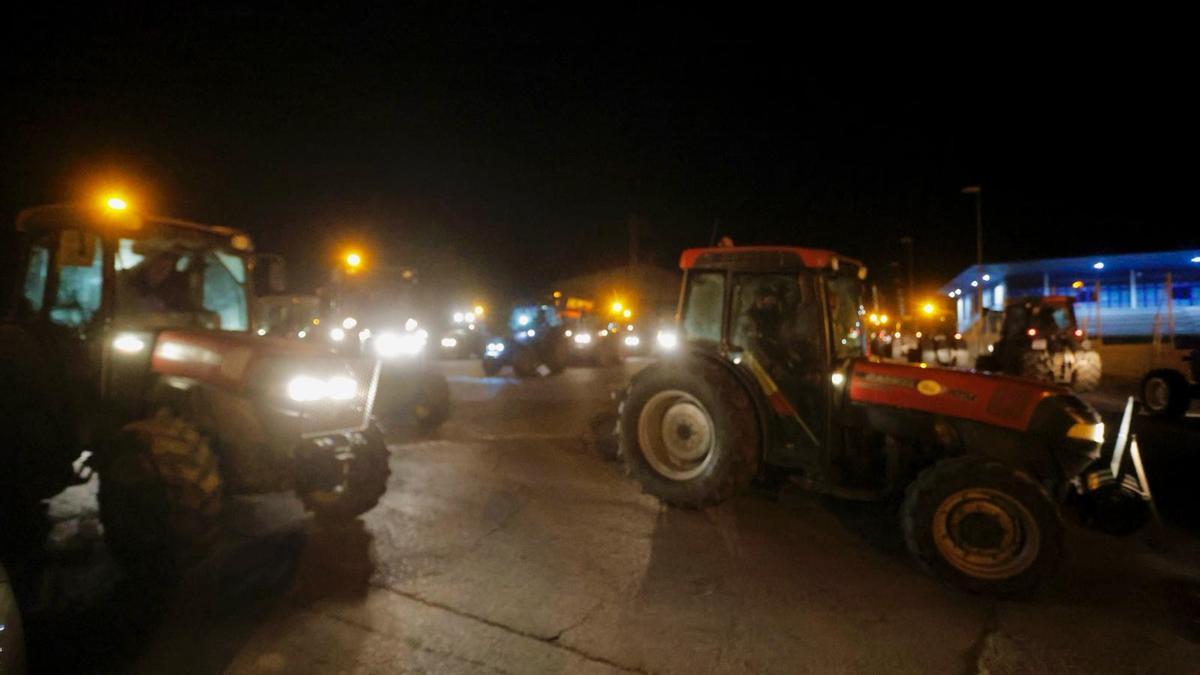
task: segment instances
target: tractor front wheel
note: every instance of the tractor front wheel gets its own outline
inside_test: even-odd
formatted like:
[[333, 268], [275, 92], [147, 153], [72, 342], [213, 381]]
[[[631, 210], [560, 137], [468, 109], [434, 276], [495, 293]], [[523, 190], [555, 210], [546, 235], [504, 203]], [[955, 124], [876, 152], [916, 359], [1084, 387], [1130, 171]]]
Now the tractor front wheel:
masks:
[[1149, 372], [1142, 380], [1140, 388], [1142, 404], [1152, 416], [1174, 419], [1184, 416], [1190, 405], [1189, 387], [1186, 378], [1176, 370], [1168, 369], [1160, 369]]
[[1064, 529], [1058, 509], [1046, 491], [1024, 472], [1001, 463], [974, 457], [958, 457], [944, 460], [925, 470], [908, 488], [902, 512], [903, 529], [910, 553], [933, 575], [969, 592], [1006, 596], [1030, 591], [1055, 568], [1061, 554]]
[[619, 451], [628, 473], [639, 481], [645, 490], [673, 506], [699, 507], [717, 503], [746, 488], [757, 471], [760, 453], [758, 424], [752, 400], [738, 382], [718, 365], [702, 362], [668, 363], [662, 362], [640, 373], [631, 385], [620, 408], [618, 425]]
[[114, 455], [101, 472], [99, 503], [106, 541], [115, 559], [135, 572], [161, 577], [170, 576], [205, 557], [219, 539], [222, 498], [222, 481], [217, 458], [204, 437], [185, 419], [164, 412], [153, 418], [133, 423], [124, 428], [113, 449]]
[[345, 460], [341, 468], [342, 480], [336, 485], [329, 485], [314, 489], [299, 488], [299, 495], [306, 508], [314, 513], [317, 518], [329, 520], [346, 520], [354, 518], [374, 508], [386, 490], [390, 474], [388, 449], [380, 432], [372, 429], [364, 432], [365, 443], [355, 448], [353, 457]]

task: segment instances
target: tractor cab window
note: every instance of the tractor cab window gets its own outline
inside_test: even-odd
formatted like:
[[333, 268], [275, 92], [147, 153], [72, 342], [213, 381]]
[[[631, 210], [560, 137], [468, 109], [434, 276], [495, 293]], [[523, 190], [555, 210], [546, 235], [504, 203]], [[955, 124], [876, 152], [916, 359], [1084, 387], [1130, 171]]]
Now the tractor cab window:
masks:
[[119, 240], [114, 259], [117, 282], [116, 314], [122, 321], [149, 327], [201, 327], [235, 331], [249, 330], [249, 312], [246, 288], [246, 265], [241, 257], [205, 246], [201, 243], [166, 231], [140, 238]]
[[249, 329], [249, 320], [245, 287], [245, 265], [242, 258], [219, 251], [213, 251], [206, 254], [203, 261], [204, 268], [203, 279], [203, 308], [219, 316], [221, 330], [244, 331]]
[[689, 274], [684, 305], [681, 329], [684, 339], [717, 343], [721, 341], [724, 298], [725, 274], [720, 272], [700, 272]]
[[736, 275], [735, 279], [732, 313], [731, 342], [733, 347], [755, 351], [756, 357], [792, 369], [801, 368], [808, 370], [822, 363], [820, 347], [823, 324], [809, 278], [795, 275]]
[[848, 359], [862, 356], [864, 352], [864, 341], [862, 323], [863, 312], [861, 286], [856, 276], [844, 272], [825, 279], [834, 359], [839, 362]]
[[101, 306], [103, 281], [103, 256], [101, 243], [96, 235], [76, 230], [62, 230], [57, 233], [58, 240], [53, 263], [53, 274], [58, 276], [52, 304], [47, 315], [52, 323], [71, 328], [81, 328], [90, 322]]
[[22, 295], [23, 306], [18, 309], [18, 314], [32, 315], [40, 312], [44, 304], [44, 299], [49, 271], [50, 247], [44, 243], [36, 243], [30, 247], [27, 267]]
[[1026, 306], [1016, 305], [1012, 305], [1007, 309], [1005, 322], [1004, 337], [1011, 340], [1019, 339], [1024, 337], [1028, 320], [1028, 314]]
[[1066, 332], [1074, 329], [1075, 323], [1073, 308], [1069, 305], [1045, 305], [1033, 307], [1030, 325], [1037, 330], [1039, 334], [1048, 335]]

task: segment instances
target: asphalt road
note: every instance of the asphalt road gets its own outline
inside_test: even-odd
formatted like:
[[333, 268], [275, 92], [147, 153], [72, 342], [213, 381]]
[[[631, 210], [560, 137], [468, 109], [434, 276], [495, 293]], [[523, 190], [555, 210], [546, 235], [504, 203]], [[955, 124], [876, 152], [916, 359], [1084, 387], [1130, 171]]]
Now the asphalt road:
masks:
[[1090, 672], [1195, 672], [1200, 655], [1200, 545], [1189, 518], [1198, 497], [1172, 471], [1200, 450], [1196, 425], [1140, 427], [1152, 481], [1164, 482], [1169, 524], [1123, 540], [1072, 526], [1061, 571], [1032, 598], [1002, 602], [952, 591], [919, 571], [903, 550], [892, 507], [841, 503], [788, 488], [776, 499], [754, 493], [702, 512], [664, 509], [586, 441], [590, 418], [607, 407], [608, 392], [643, 364], [611, 369], [571, 369], [562, 376], [529, 381], [480, 377], [477, 362], [444, 363], [457, 404], [452, 418], [436, 440], [393, 439], [390, 488], [379, 506], [350, 528], [321, 529], [285, 495], [239, 501], [230, 508], [231, 534], [218, 555], [171, 595], [129, 585], [110, 562], [97, 533], [93, 486], [76, 487], [53, 502], [54, 531], [47, 558], [24, 581], [32, 663], [47, 671], [233, 672], [238, 673], [373, 672], [517, 673]]

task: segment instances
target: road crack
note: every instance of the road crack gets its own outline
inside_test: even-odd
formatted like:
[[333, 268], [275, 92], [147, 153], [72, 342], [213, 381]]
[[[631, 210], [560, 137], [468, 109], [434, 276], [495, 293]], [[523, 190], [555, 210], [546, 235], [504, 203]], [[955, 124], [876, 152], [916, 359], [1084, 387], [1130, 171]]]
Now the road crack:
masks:
[[593, 662], [608, 666], [626, 672], [642, 675], [652, 675], [651, 671], [629, 666], [559, 642], [559, 638], [567, 631], [581, 624], [604, 603], [599, 603], [586, 613], [583, 619], [550, 636], [541, 635], [510, 626], [478, 615], [463, 611], [448, 605], [427, 599], [416, 594], [388, 587], [371, 584], [373, 587], [418, 603], [424, 606], [444, 611], [459, 617], [474, 621], [519, 637], [535, 640]]

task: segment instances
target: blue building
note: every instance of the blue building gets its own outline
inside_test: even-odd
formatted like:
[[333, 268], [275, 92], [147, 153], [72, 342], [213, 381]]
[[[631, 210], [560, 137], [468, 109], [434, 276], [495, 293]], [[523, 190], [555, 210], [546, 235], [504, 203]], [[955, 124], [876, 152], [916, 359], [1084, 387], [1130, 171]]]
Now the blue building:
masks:
[[970, 266], [942, 287], [941, 292], [955, 301], [960, 332], [969, 330], [977, 318], [980, 289], [984, 308], [1002, 310], [1008, 298], [1051, 295], [1067, 295], [1076, 298], [1076, 320], [1091, 336], [1115, 341], [1144, 339], [1156, 335], [1200, 335], [1200, 249], [1193, 250], [1047, 259]]

